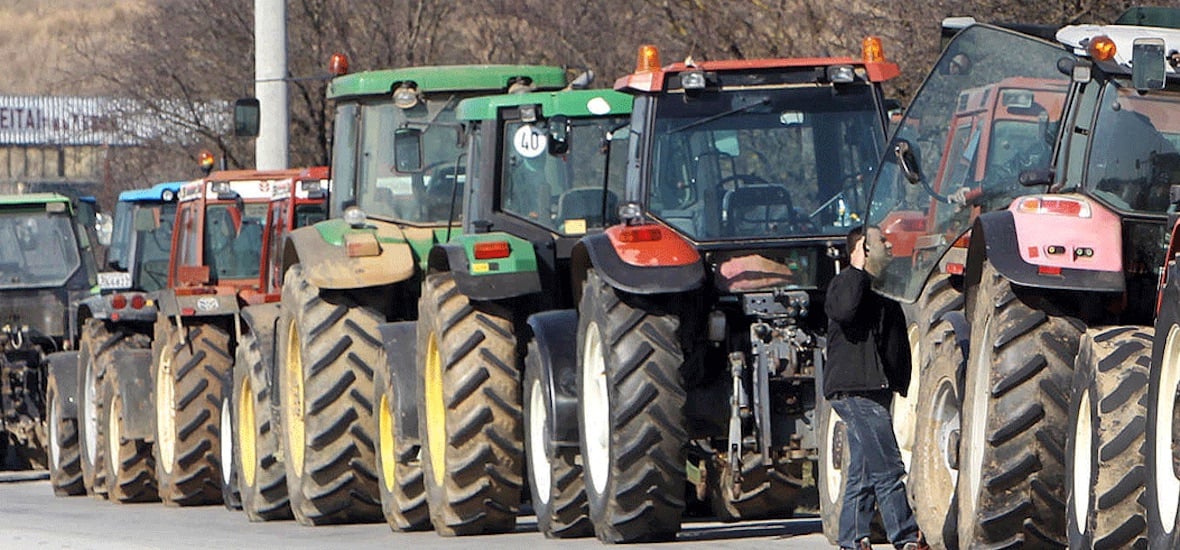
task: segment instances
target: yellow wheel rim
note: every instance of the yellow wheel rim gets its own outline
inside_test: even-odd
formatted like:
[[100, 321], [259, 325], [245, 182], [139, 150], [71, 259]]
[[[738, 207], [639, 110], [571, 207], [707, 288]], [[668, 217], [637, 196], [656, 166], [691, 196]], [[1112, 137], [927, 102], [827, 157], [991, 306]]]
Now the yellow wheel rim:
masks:
[[249, 377], [244, 377], [238, 401], [237, 430], [239, 435], [238, 450], [241, 467], [241, 473], [242, 479], [247, 487], [253, 487], [255, 483], [256, 451], [254, 407], [253, 394]]
[[301, 476], [303, 471], [305, 446], [305, 433], [303, 372], [301, 358], [301, 347], [297, 327], [293, 319], [288, 330], [288, 346], [286, 352], [286, 372], [284, 388], [285, 392], [284, 398], [285, 408], [288, 412], [285, 424], [288, 444], [290, 451], [294, 475]]
[[446, 412], [443, 395], [442, 367], [435, 334], [431, 333], [428, 339], [424, 377], [424, 399], [427, 424], [428, 448], [430, 455], [430, 462], [434, 479], [437, 485], [442, 485], [445, 477], [445, 455], [446, 439], [445, 416]]
[[379, 425], [379, 450], [382, 464], [381, 475], [386, 490], [392, 492], [396, 484], [396, 455], [394, 431], [396, 426], [395, 419], [390, 407], [388, 396], [384, 394], [380, 398], [378, 419]]
[[156, 387], [157, 437], [163, 471], [171, 475], [175, 454], [176, 431], [175, 404], [175, 382], [171, 366], [172, 360], [173, 344], [170, 340], [161, 354]]
[[[110, 470], [117, 477], [119, 474], [121, 462], [120, 449], [122, 439], [119, 421], [122, 406], [121, 399], [117, 396], [113, 396], [109, 405], [107, 438], [108, 444], [108, 454], [107, 459], [110, 465]], [[115, 486], [118, 482], [114, 480], [108, 480], [109, 486]]]

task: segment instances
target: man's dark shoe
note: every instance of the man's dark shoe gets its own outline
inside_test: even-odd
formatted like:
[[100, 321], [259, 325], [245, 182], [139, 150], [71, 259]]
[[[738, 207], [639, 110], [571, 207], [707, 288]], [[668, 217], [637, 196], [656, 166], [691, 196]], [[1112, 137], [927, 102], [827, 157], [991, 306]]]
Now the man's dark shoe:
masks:
[[870, 540], [867, 536], [858, 541], [858, 546], [859, 550], [872, 550], [872, 545]]
[[901, 550], [929, 550], [929, 546], [926, 542], [923, 535], [919, 530], [918, 536], [916, 542], [910, 542], [903, 545]]

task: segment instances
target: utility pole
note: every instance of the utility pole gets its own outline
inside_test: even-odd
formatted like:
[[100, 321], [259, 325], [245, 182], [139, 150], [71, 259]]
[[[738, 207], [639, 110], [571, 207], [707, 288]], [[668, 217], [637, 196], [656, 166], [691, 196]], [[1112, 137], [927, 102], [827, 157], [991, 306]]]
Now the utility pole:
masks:
[[288, 168], [289, 121], [288, 98], [286, 77], [287, 65], [286, 0], [255, 0], [255, 91], [260, 106], [259, 134], [256, 140], [256, 167], [262, 170]]

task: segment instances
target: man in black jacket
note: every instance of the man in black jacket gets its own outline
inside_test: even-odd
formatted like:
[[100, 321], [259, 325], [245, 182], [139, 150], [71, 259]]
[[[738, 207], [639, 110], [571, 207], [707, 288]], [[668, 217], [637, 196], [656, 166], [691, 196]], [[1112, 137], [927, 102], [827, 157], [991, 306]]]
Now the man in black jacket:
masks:
[[889, 408], [894, 390], [904, 395], [909, 383], [910, 357], [905, 318], [898, 304], [871, 291], [871, 277], [880, 274], [891, 258], [891, 246], [878, 228], [859, 226], [850, 231], [846, 240], [851, 264], [829, 283], [824, 311], [829, 318], [827, 359], [822, 380], [823, 394], [845, 423], [850, 456], [846, 469], [846, 487], [840, 520], [838, 542], [842, 548], [871, 548], [869, 537], [874, 507], [878, 502], [889, 539], [899, 548], [911, 550], [925, 547], [907, 500], [904, 467], [893, 431]]

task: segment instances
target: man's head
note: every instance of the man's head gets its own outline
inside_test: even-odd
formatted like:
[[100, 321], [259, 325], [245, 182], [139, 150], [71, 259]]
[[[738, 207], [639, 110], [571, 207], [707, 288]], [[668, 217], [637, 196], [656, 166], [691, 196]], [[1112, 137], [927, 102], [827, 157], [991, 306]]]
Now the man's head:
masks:
[[892, 258], [892, 245], [878, 227], [859, 225], [850, 230], [846, 238], [846, 244], [852, 267], [864, 270], [874, 277], [879, 276]]

